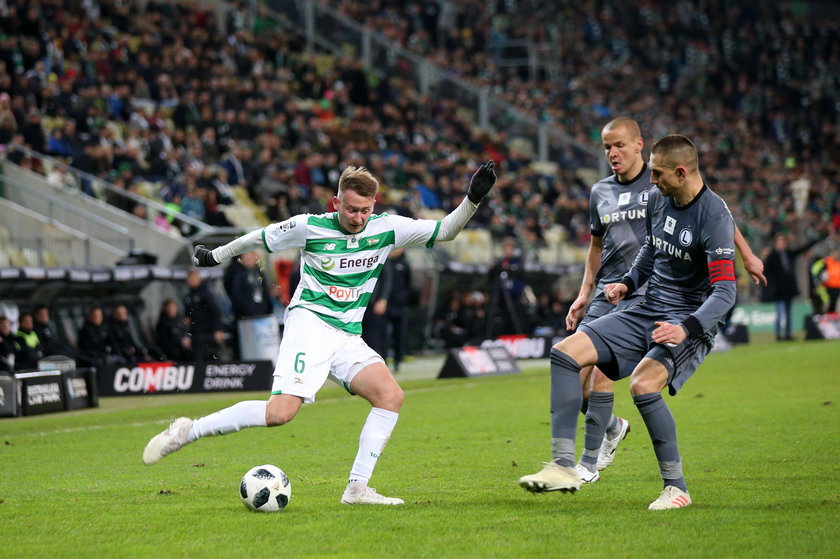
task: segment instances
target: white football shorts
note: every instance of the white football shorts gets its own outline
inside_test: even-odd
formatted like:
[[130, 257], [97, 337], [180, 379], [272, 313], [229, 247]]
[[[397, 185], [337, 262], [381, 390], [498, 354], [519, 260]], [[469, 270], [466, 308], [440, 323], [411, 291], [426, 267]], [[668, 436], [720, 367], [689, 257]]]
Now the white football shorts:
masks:
[[286, 313], [284, 332], [275, 366], [271, 394], [287, 394], [301, 397], [305, 403], [315, 402], [315, 396], [328, 378], [350, 391], [349, 386], [356, 374], [369, 365], [375, 363], [384, 363], [383, 359], [365, 343], [361, 336], [349, 334], [334, 328], [323, 321], [314, 312], [301, 308], [293, 308]]

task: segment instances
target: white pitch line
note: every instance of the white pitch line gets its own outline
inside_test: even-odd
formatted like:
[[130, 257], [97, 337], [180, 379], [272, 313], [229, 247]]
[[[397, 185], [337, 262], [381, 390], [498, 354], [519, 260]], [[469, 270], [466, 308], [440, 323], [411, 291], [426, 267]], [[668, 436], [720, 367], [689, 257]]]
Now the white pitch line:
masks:
[[[66, 428], [44, 431], [28, 433], [17, 433], [13, 435], [3, 435], [12, 438], [20, 438], [34, 436], [44, 436], [100, 430], [121, 427], [143, 427], [158, 424], [166, 424], [165, 420], [151, 420], [147, 421], [121, 424], [99, 425], [93, 425], [81, 427]], [[461, 384], [441, 385], [431, 387], [411, 389], [406, 389], [405, 394], [415, 394], [454, 389], [474, 388], [479, 384], [475, 382]], [[333, 397], [320, 400], [316, 400], [314, 405], [321, 404], [326, 404], [345, 403], [351, 401], [345, 396], [340, 397]]]

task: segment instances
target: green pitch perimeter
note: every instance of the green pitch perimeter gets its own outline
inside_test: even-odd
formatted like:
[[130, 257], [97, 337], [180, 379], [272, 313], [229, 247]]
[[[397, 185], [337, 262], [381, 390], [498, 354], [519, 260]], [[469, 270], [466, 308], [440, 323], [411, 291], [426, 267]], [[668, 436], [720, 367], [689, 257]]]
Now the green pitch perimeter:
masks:
[[[104, 398], [99, 409], [0, 421], [0, 557], [300, 557], [839, 557], [840, 548], [840, 342], [792, 342], [739, 347], [728, 353], [713, 354], [677, 398], [666, 398], [677, 420], [686, 477], [695, 504], [688, 509], [654, 513], [645, 509], [661, 490], [655, 459], [643, 425], [629, 397], [626, 381], [617, 384], [616, 408], [634, 427], [601, 481], [575, 494], [529, 495], [515, 484], [519, 476], [535, 471], [549, 455], [548, 370], [523, 362], [523, 374], [483, 379], [402, 380], [407, 395], [404, 410], [371, 484], [385, 494], [404, 498], [405, 507], [344, 507], [339, 501], [368, 407], [331, 384], [288, 426], [202, 440], [152, 466], [143, 466], [140, 454], [148, 439], [178, 415], [199, 416], [239, 401], [241, 394]], [[249, 513], [236, 494], [240, 477], [249, 467], [270, 462], [284, 469], [294, 483], [290, 507], [278, 514]]]

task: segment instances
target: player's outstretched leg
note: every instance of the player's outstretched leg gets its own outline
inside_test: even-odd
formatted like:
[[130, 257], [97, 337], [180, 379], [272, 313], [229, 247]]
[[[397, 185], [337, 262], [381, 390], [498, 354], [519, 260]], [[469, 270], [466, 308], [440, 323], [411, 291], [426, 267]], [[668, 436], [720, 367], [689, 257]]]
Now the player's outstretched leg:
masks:
[[551, 421], [553, 461], [545, 464], [541, 471], [534, 474], [524, 476], [519, 479], [519, 485], [525, 489], [532, 492], [562, 491], [563, 492], [576, 491], [580, 489], [582, 481], [578, 471], [574, 468], [575, 442], [578, 415], [582, 398], [579, 376], [581, 368], [580, 364], [564, 352], [554, 348], [550, 352], [551, 396]]
[[147, 464], [153, 464], [187, 444], [205, 436], [223, 435], [239, 431], [244, 428], [260, 426], [266, 427], [266, 401], [243, 401], [207, 416], [193, 420], [185, 417], [179, 418], [172, 422], [168, 428], [151, 439], [144, 450], [143, 461]]
[[143, 453], [143, 460], [145, 464], [154, 464], [167, 455], [178, 450], [183, 446], [189, 443], [188, 435], [193, 423], [191, 419], [184, 417], [180, 417], [175, 420], [162, 432], [152, 438], [146, 446]]

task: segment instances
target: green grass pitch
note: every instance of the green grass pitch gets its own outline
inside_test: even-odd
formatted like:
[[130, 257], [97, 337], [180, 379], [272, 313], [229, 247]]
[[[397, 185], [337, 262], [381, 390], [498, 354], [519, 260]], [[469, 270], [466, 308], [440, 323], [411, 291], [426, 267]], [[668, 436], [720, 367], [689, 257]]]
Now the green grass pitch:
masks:
[[[792, 342], [741, 346], [728, 353], [712, 354], [677, 398], [665, 397], [677, 421], [685, 473], [694, 506], [679, 511], [649, 512], [647, 506], [662, 490], [655, 459], [643, 424], [629, 396], [626, 380], [617, 384], [616, 408], [634, 427], [601, 481], [573, 494], [530, 494], [517, 487], [517, 478], [537, 470], [549, 456], [548, 369], [523, 363], [522, 374], [494, 378], [403, 381], [407, 399], [397, 427], [370, 484], [385, 494], [405, 498], [404, 507], [346, 507], [339, 502], [368, 406], [329, 383], [290, 425], [274, 429], [252, 429], [233, 435], [202, 440], [152, 466], [142, 465], [141, 452], [148, 439], [178, 415], [199, 416], [247, 398], [265, 398], [265, 393], [104, 398], [97, 409], [0, 421], [0, 555], [4, 557], [273, 557], [277, 556], [410, 557], [840, 557], [840, 342]], [[278, 514], [250, 513], [238, 502], [238, 483], [245, 470], [267, 462], [283, 467], [293, 482], [290, 507]]]

